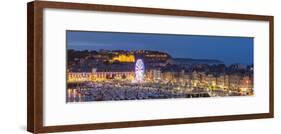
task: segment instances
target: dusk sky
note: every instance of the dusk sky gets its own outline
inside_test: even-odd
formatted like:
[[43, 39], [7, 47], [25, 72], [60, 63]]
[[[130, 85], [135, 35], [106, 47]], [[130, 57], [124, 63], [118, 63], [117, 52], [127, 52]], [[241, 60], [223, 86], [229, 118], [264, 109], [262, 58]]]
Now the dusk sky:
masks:
[[227, 64], [231, 64], [238, 63], [247, 65], [249, 64], [253, 64], [253, 44], [254, 42], [252, 37], [234, 37], [220, 36], [186, 35], [157, 34], [129, 33], [107, 32], [95, 32], [67, 31], [67, 49], [84, 50], [98, 50], [102, 49], [109, 50], [155, 50], [169, 53], [173, 58], [182, 58], [205, 59], [216, 59], [221, 61]]

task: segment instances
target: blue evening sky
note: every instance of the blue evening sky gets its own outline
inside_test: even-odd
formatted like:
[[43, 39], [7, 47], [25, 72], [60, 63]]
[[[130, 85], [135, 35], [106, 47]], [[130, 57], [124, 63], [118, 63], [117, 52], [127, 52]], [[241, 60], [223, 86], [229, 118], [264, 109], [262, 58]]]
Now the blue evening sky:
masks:
[[236, 63], [245, 64], [253, 64], [253, 38], [251, 37], [210, 36], [198, 35], [182, 35], [160, 34], [134, 33], [105, 32], [83, 31], [67, 31], [67, 49], [84, 50], [98, 50], [102, 49], [109, 50], [154, 50], [161, 51], [169, 53], [172, 57], [177, 58], [209, 59], [215, 59], [223, 61], [226, 64], [232, 64]]

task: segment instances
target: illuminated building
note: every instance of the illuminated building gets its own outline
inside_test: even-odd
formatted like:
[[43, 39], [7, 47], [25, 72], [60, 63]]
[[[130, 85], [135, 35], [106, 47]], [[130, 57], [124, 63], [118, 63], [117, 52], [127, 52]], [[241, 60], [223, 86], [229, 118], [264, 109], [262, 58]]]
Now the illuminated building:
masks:
[[150, 70], [145, 72], [145, 81], [153, 82], [154, 80], [154, 82], [157, 81], [161, 80], [162, 76], [162, 73], [160, 69], [152, 69]]
[[229, 78], [229, 89], [232, 90], [238, 91], [239, 90], [240, 80], [240, 76], [235, 74], [236, 75], [230, 75]]
[[91, 75], [91, 73], [87, 73], [79, 72], [75, 73], [71, 72], [68, 72], [67, 75], [67, 81], [68, 83], [77, 82], [81, 82], [90, 81]]
[[135, 56], [133, 55], [127, 55], [121, 54], [117, 56], [112, 58], [111, 62], [117, 61], [122, 62], [135, 62]]
[[245, 94], [248, 94], [246, 93], [251, 94], [253, 93], [253, 92], [252, 88], [253, 90], [253, 83], [252, 78], [248, 76], [245, 76], [241, 78], [240, 81], [240, 88], [239, 86], [240, 92], [241, 92]]
[[217, 79], [217, 87], [221, 88], [222, 89], [226, 89], [224, 90], [228, 89], [229, 83], [228, 79], [228, 75], [223, 74], [223, 75], [218, 76]]
[[192, 81], [191, 82], [193, 87], [197, 87], [200, 81], [200, 77], [198, 73], [195, 71], [192, 73]]
[[206, 81], [209, 86], [214, 86], [212, 87], [216, 86], [216, 77], [213, 76], [215, 75], [209, 74], [206, 76], [205, 77]]
[[166, 71], [168, 72], [163, 72], [162, 76], [163, 80], [167, 81], [168, 82], [172, 81], [174, 77], [172, 72]]
[[160, 80], [161, 78], [161, 70], [159, 69], [155, 69], [151, 72], [153, 72], [153, 80]]
[[87, 81], [90, 82], [90, 81], [95, 82], [109, 80], [115, 79], [116, 80], [126, 80], [130, 81], [134, 80], [135, 73], [133, 72], [69, 72], [67, 77], [67, 81], [68, 83], [72, 83], [87, 82]]

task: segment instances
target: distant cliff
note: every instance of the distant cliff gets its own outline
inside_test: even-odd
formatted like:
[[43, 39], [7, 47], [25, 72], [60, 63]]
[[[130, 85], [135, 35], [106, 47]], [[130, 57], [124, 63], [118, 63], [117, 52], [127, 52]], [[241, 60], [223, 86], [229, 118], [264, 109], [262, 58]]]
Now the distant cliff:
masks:
[[225, 63], [219, 60], [211, 59], [199, 59], [183, 58], [173, 58], [172, 61], [174, 64], [210, 64], [208, 65], [213, 64], [223, 64]]

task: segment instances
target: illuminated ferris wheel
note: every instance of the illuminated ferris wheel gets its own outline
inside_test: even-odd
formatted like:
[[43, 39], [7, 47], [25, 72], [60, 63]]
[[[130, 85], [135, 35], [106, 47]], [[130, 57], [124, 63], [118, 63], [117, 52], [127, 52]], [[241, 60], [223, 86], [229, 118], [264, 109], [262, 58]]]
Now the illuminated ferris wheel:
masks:
[[144, 78], [145, 69], [143, 61], [140, 59], [138, 59], [135, 64], [135, 80], [138, 82], [142, 82]]

